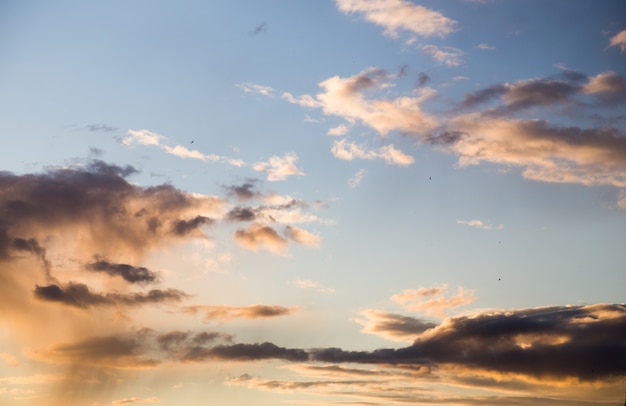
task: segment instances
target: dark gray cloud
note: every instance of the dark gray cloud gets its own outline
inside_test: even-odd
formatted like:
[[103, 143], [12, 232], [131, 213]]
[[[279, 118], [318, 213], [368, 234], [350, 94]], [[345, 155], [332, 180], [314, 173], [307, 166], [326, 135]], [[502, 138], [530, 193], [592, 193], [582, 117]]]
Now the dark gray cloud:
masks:
[[97, 306], [135, 306], [148, 304], [169, 303], [178, 302], [188, 297], [187, 293], [174, 289], [164, 289], [166, 290], [155, 289], [151, 290], [146, 293], [105, 293], [105, 294], [93, 292], [84, 284], [71, 282], [65, 286], [55, 284], [51, 284], [46, 286], [36, 286], [34, 293], [37, 298], [44, 301], [56, 302], [65, 305], [81, 308], [87, 308]]
[[256, 218], [256, 210], [252, 208], [246, 207], [235, 207], [229, 211], [226, 217], [228, 220], [235, 221], [254, 221]]
[[373, 351], [347, 351], [336, 348], [310, 350], [311, 360], [338, 363], [372, 363], [402, 365], [450, 365], [476, 370], [486, 370], [504, 374], [515, 373], [542, 379], [559, 379], [576, 378], [582, 381], [604, 380], [626, 376], [626, 304], [600, 304], [598, 305], [538, 308], [455, 317], [423, 333], [413, 345], [398, 349], [381, 349]]
[[240, 200], [251, 200], [261, 195], [255, 190], [255, 184], [257, 181], [253, 179], [249, 179], [246, 183], [236, 186], [225, 186], [224, 188], [228, 194], [235, 197]]
[[184, 236], [196, 230], [203, 225], [210, 225], [215, 221], [207, 217], [199, 215], [189, 220], [179, 220], [174, 223], [172, 228], [174, 233], [179, 236]]
[[86, 268], [91, 271], [102, 272], [112, 276], [119, 276], [130, 283], [148, 283], [157, 281], [157, 276], [155, 273], [144, 267], [136, 267], [126, 264], [118, 264], [109, 262], [105, 260], [99, 260], [95, 262], [87, 264]]
[[268, 359], [280, 359], [288, 361], [299, 362], [306, 361], [309, 357], [307, 351], [300, 349], [292, 349], [284, 348], [268, 342], [263, 343], [247, 344], [221, 345], [210, 348], [206, 348], [198, 347], [186, 354], [182, 359], [185, 361], [201, 361], [212, 358], [225, 360], [250, 361]]
[[506, 89], [505, 85], [494, 85], [483, 89], [479, 90], [475, 92], [471, 93], [465, 95], [460, 105], [461, 108], [471, 108], [483, 104], [501, 96], [505, 93]]
[[417, 83], [418, 87], [424, 86], [425, 85], [431, 80], [430, 76], [423, 72], [421, 72], [418, 74]]
[[297, 308], [273, 305], [254, 304], [256, 305], [245, 306], [207, 305], [201, 305], [187, 306], [183, 308], [183, 312], [190, 314], [202, 313], [206, 320], [228, 320], [240, 318], [245, 319], [252, 319], [276, 317], [292, 314]]

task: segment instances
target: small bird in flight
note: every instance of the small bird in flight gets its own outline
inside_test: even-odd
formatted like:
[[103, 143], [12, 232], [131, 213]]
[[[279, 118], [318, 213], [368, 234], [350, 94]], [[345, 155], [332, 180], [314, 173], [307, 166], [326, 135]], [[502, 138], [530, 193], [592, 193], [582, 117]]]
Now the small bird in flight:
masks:
[[192, 144], [196, 141], [193, 140], [189, 143]]

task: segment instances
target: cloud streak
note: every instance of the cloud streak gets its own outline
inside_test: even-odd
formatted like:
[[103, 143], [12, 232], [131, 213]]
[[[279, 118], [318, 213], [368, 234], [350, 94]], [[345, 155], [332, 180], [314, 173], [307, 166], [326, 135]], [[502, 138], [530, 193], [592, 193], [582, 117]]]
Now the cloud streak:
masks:
[[166, 138], [162, 135], [156, 133], [145, 129], [137, 130], [128, 129], [126, 137], [121, 140], [122, 145], [129, 146], [136, 144], [148, 146], [155, 146], [169, 154], [185, 159], [195, 159], [207, 162], [222, 162], [239, 167], [246, 165], [244, 161], [237, 159], [221, 156], [214, 154], [205, 154], [197, 150], [193, 150], [181, 145], [170, 146], [164, 143]]

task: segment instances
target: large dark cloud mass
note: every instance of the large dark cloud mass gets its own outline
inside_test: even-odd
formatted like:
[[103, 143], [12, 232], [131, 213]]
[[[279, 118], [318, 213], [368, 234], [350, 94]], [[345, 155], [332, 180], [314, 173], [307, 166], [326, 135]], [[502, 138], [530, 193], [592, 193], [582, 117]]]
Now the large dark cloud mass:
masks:
[[316, 361], [338, 363], [343, 362], [393, 364], [454, 365], [471, 369], [486, 370], [501, 373], [515, 373], [533, 377], [557, 379], [576, 378], [582, 381], [592, 381], [626, 376], [626, 305], [621, 304], [609, 305], [598, 305], [562, 307], [552, 307], [480, 314], [469, 316], [454, 317], [423, 333], [413, 345], [399, 349], [382, 349], [374, 351], [350, 351], [334, 348], [311, 350], [311, 358]]

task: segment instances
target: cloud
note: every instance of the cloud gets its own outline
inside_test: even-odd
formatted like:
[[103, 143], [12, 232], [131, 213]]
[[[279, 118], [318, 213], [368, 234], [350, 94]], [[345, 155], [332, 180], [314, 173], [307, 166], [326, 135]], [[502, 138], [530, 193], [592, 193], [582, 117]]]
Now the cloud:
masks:
[[436, 324], [408, 316], [401, 315], [370, 309], [359, 312], [362, 317], [354, 320], [363, 326], [361, 332], [377, 335], [389, 340], [395, 341], [408, 342], [412, 343], [425, 331], [436, 326]]
[[111, 402], [111, 406], [119, 406], [138, 403], [159, 403], [160, 399], [156, 397], [144, 398], [130, 397], [132, 398], [125, 398]]
[[288, 176], [299, 175], [304, 175], [304, 173], [298, 169], [295, 163], [298, 159], [298, 157], [295, 152], [289, 152], [284, 157], [274, 156], [270, 157], [268, 161], [264, 162], [258, 162], [253, 165], [253, 169], [260, 172], [265, 172], [267, 175], [267, 180], [272, 182], [285, 180]]
[[145, 340], [138, 334], [132, 335], [114, 335], [95, 337], [86, 337], [70, 343], [57, 344], [44, 349], [36, 350], [35, 355], [47, 361], [66, 364], [73, 364], [85, 366], [93, 365], [109, 368], [140, 368], [153, 367], [159, 364], [159, 360], [143, 356], [146, 351]]
[[145, 129], [137, 130], [128, 129], [127, 134], [129, 135], [120, 142], [127, 147], [136, 144], [158, 147], [169, 154], [185, 159], [197, 159], [202, 161], [219, 162], [224, 162], [234, 166], [240, 167], [246, 165], [242, 160], [211, 154], [205, 154], [197, 150], [191, 150], [184, 146], [180, 145], [170, 146], [164, 143], [165, 137], [161, 135]]
[[345, 78], [335, 76], [325, 80], [319, 84], [322, 90], [315, 98], [319, 101], [324, 114], [339, 116], [350, 122], [359, 121], [375, 130], [381, 135], [385, 135], [391, 131], [397, 131], [418, 134], [426, 132], [433, 128], [436, 124], [436, 120], [422, 112], [420, 105], [425, 97], [399, 97], [394, 99], [376, 98], [368, 98], [373, 92], [382, 90], [391, 86], [389, 82], [390, 77], [384, 70], [377, 68], [369, 68], [356, 75]]
[[486, 43], [482, 43], [480, 44], [475, 47], [481, 50], [494, 50], [497, 48], [494, 46], [492, 46]]
[[451, 67], [455, 67], [460, 65], [464, 62], [460, 57], [464, 54], [461, 50], [451, 47], [439, 47], [432, 45], [426, 45], [421, 47], [421, 50], [425, 53], [429, 55], [436, 61], [443, 65]]
[[304, 245], [316, 247], [320, 246], [321, 240], [319, 235], [311, 233], [305, 230], [295, 226], [289, 226], [289, 225], [285, 227], [285, 233], [286, 237], [293, 241]]
[[4, 353], [0, 353], [0, 360], [4, 361], [7, 365], [12, 366], [16, 366], [20, 365], [20, 363], [18, 359], [14, 356], [10, 354]]
[[473, 291], [465, 289], [459, 286], [455, 295], [446, 298], [445, 294], [449, 288], [445, 284], [441, 286], [432, 288], [408, 289], [400, 293], [392, 295], [390, 299], [396, 303], [402, 304], [406, 310], [413, 311], [423, 312], [429, 315], [445, 316], [447, 311], [451, 309], [472, 303], [475, 299]]
[[264, 86], [248, 82], [249, 83], [242, 83], [235, 85], [247, 93], [257, 93], [266, 96], [272, 96], [274, 92], [273, 88], [268, 86]]
[[417, 83], [419, 87], [424, 86], [431, 80], [430, 76], [423, 72], [420, 72], [418, 75], [418, 79]]
[[126, 264], [115, 264], [102, 259], [95, 262], [90, 263], [86, 265], [86, 269], [97, 272], [103, 272], [111, 276], [119, 276], [129, 283], [151, 283], [157, 281], [157, 276], [155, 273], [144, 267], [136, 267]]
[[395, 148], [392, 144], [375, 149], [367, 149], [367, 146], [355, 144], [350, 142], [345, 139], [334, 141], [331, 151], [334, 156], [339, 159], [345, 160], [364, 159], [368, 160], [379, 159], [383, 159], [386, 163], [404, 166], [410, 165], [414, 162], [414, 158]]
[[361, 183], [364, 178], [367, 172], [363, 169], [359, 169], [354, 175], [353, 177], [349, 179], [348, 184], [350, 188], [356, 188]]
[[211, 306], [205, 305], [185, 306], [182, 311], [189, 314], [195, 314], [199, 313], [203, 314], [205, 320], [231, 320], [240, 318], [243, 319], [257, 319], [277, 317], [288, 315], [297, 311], [297, 307], [291, 307], [263, 305], [258, 304], [254, 305], [240, 307], [234, 306]]
[[252, 35], [258, 35], [262, 33], [266, 33], [267, 31], [267, 23], [263, 22], [256, 27], [255, 28], [252, 33]]
[[350, 128], [347, 124], [341, 124], [328, 130], [327, 135], [334, 136], [340, 136], [344, 135], [348, 132]]
[[609, 128], [596, 128], [558, 127], [541, 120], [520, 120], [500, 118], [491, 118], [478, 114], [471, 114], [458, 117], [450, 122], [450, 127], [456, 131], [438, 136], [427, 140], [459, 155], [458, 165], [463, 166], [488, 162], [523, 168], [522, 174], [525, 178], [544, 182], [561, 183], [578, 183], [586, 185], [612, 185], [618, 187], [626, 187], [626, 134], [617, 129]]
[[303, 107], [313, 108], [317, 108], [321, 107], [321, 103], [317, 100], [311, 96], [306, 94], [298, 96], [295, 96], [288, 92], [284, 92], [281, 97], [285, 99], [290, 103], [299, 105]]
[[336, 289], [325, 287], [314, 281], [306, 279], [301, 279], [297, 278], [295, 282], [295, 285], [302, 289], [313, 289], [321, 292], [325, 292], [334, 293]]
[[97, 124], [90, 124], [85, 126], [86, 129], [91, 132], [114, 132], [118, 129], [116, 128], [105, 124], [99, 123]]
[[363, 14], [366, 20], [382, 27], [385, 29], [385, 34], [396, 39], [400, 30], [407, 31], [415, 36], [428, 37], [432, 36], [443, 37], [451, 33], [455, 30], [456, 22], [446, 17], [440, 13], [404, 0], [381, 0], [377, 1], [357, 0], [337, 0], [337, 6], [339, 10], [346, 14], [357, 13]]
[[245, 201], [250, 200], [256, 198], [261, 195], [253, 189], [255, 189], [255, 180], [251, 180], [241, 185], [226, 186], [224, 187], [228, 194], [234, 196], [239, 200]]
[[280, 253], [286, 250], [288, 243], [286, 239], [282, 237], [271, 227], [258, 223], [252, 223], [247, 230], [239, 229], [235, 232], [234, 238], [237, 243], [246, 248], [255, 251], [260, 248], [264, 248], [274, 253]]
[[605, 72], [588, 78], [588, 82], [582, 89], [583, 93], [597, 96], [602, 101], [610, 105], [622, 102], [626, 99], [626, 79], [621, 75], [615, 72]]
[[153, 289], [146, 293], [106, 293], [104, 294], [92, 292], [85, 284], [71, 282], [65, 286], [61, 286], [54, 284], [43, 286], [36, 286], [34, 293], [37, 298], [44, 301], [55, 302], [66, 305], [81, 308], [87, 308], [95, 306], [135, 306], [148, 304], [167, 303], [178, 302], [189, 296], [180, 290], [172, 289], [161, 290], [159, 289]]
[[611, 47], [615, 46], [619, 46], [622, 53], [626, 51], [626, 30], [624, 30], [613, 36], [610, 40], [609, 46]]
[[113, 166], [100, 161], [91, 161], [85, 167], [54, 169], [44, 174], [24, 175], [0, 174], [0, 204], [3, 209], [0, 213], [0, 257], [9, 260], [15, 251], [32, 252], [41, 257], [45, 250], [36, 244], [52, 237], [65, 239], [67, 252], [73, 252], [78, 257], [99, 255], [106, 258], [111, 254], [119, 257], [125, 254], [141, 254], [169, 240], [184, 237], [176, 230], [181, 221], [186, 222], [198, 215], [206, 217], [222, 217], [224, 201], [216, 197], [185, 193], [169, 185], [162, 185], [144, 188], [130, 184], [125, 178], [135, 172], [134, 168]]
[[457, 224], [463, 224], [468, 226], [482, 229], [487, 230], [500, 230], [504, 229], [504, 225], [500, 224], [496, 226], [491, 225], [493, 224], [488, 223], [484, 223], [484, 222], [480, 220], [475, 219], [473, 220], [456, 220]]
[[573, 379], [583, 382], [594, 382], [624, 377], [623, 366], [626, 361], [626, 306], [622, 304], [599, 304], [582, 306], [548, 307], [497, 312], [497, 311], [448, 318], [436, 326], [424, 331], [412, 346], [396, 349], [381, 349], [373, 351], [349, 351], [333, 348], [310, 350], [311, 359], [320, 362], [343, 363], [367, 363], [401, 365], [437, 365], [442, 368], [454, 368], [471, 370], [477, 373], [515, 374], [530, 379], [542, 379], [561, 382]]

